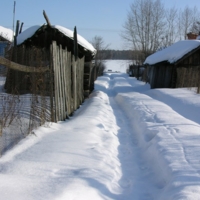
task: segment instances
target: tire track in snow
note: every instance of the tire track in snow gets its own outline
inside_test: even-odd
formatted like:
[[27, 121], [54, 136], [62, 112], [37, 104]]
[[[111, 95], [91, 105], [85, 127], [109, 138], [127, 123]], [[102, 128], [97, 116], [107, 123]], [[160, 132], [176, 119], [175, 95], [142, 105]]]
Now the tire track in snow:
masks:
[[159, 191], [161, 186], [153, 182], [152, 170], [148, 166], [146, 162], [141, 155], [141, 149], [138, 147], [136, 138], [134, 138], [134, 135], [130, 120], [128, 118], [118, 104], [114, 98], [115, 94], [113, 87], [115, 82], [112, 78], [108, 81], [109, 85], [105, 91], [109, 97], [110, 105], [112, 107], [114, 114], [116, 118], [116, 122], [119, 128], [117, 135], [120, 143], [118, 150], [119, 154], [119, 159], [121, 164], [121, 168], [123, 176], [119, 182], [119, 184], [123, 190], [123, 199], [126, 193], [126, 200], [130, 199], [130, 197], [136, 200], [145, 200], [154, 199], [154, 195], [158, 189]]
[[[150, 90], [150, 86], [147, 84], [144, 85], [144, 83], [140, 81], [138, 81], [134, 78], [130, 78], [126, 80], [128, 81], [128, 83], [133, 87], [134, 91], [136, 91], [144, 94], [147, 95], [152, 98], [163, 103], [164, 103], [180, 115], [196, 123], [200, 124], [200, 113], [198, 109], [199, 107], [199, 102], [194, 101], [187, 101], [187, 97], [183, 102], [183, 95], [187, 96], [187, 89], [179, 88], [173, 89], [167, 88], [163, 88], [159, 89], [159, 88]], [[169, 92], [171, 89], [171, 91], [176, 90], [177, 95], [173, 92]], [[187, 107], [189, 109], [182, 109], [183, 107]], [[190, 112], [187, 111], [190, 110]], [[180, 93], [181, 90], [181, 95]]]
[[[159, 116], [158, 118], [156, 112], [152, 111], [146, 104], [141, 101], [144, 107], [144, 110], [152, 116], [151, 119], [151, 120], [146, 119], [144, 120], [148, 122], [148, 121], [161, 124], [161, 126], [165, 127], [165, 128], [171, 136], [176, 144], [176, 148], [179, 148], [182, 152], [182, 166], [181, 168], [183, 168], [183, 165], [187, 165], [191, 167], [191, 170], [198, 174], [199, 177], [200, 175], [200, 173], [199, 168], [194, 167], [190, 160], [190, 159], [187, 155], [187, 151], [185, 146], [184, 145], [183, 141], [181, 141], [181, 137], [179, 133], [178, 135], [179, 130], [176, 128], [172, 126], [174, 125], [169, 125], [165, 122], [164, 124], [161, 119], [161, 122]], [[182, 117], [183, 118], [185, 117], [181, 115], [180, 115], [180, 122]], [[162, 102], [162, 104], [168, 107], [168, 105]], [[173, 110], [170, 106], [169, 107]], [[157, 101], [156, 98], [155, 101]], [[180, 138], [178, 137], [179, 135], [180, 137]], [[176, 112], [175, 110], [174, 112]], [[178, 169], [180, 170], [182, 169]]]
[[[144, 86], [143, 85], [144, 89], [142, 90], [138, 90], [138, 88], [133, 84], [138, 84], [142, 86], [142, 83], [131, 78], [127, 79], [128, 83], [133, 87], [134, 91], [140, 92], [143, 94], [148, 95], [148, 96], [156, 101], [158, 101], [165, 105], [169, 107], [175, 112], [182, 117], [191, 121], [195, 123], [199, 123], [198, 110], [199, 109], [194, 110], [195, 106], [191, 107], [190, 102], [187, 102], [187, 99], [184, 99], [184, 102], [182, 102], [178, 95], [174, 97], [173, 94], [171, 97], [170, 93], [165, 93], [165, 90], [158, 89], [154, 90], [146, 90]], [[200, 175], [200, 171], [198, 167], [194, 167], [189, 160], [189, 158], [187, 155], [187, 148], [183, 146], [183, 141], [180, 140], [177, 136], [179, 131], [177, 129], [163, 123], [162, 125], [167, 129], [174, 139], [179, 145], [183, 152], [183, 156], [185, 160], [191, 167], [195, 171]], [[154, 116], [154, 122], [158, 122], [158, 119], [156, 119], [156, 113], [151, 111], [148, 107], [143, 104], [146, 108], [147, 112]], [[190, 112], [186, 112], [182, 109], [184, 106], [188, 106], [192, 110]], [[171, 89], [166, 89], [169, 90]]]
[[[110, 87], [107, 87], [110, 98], [111, 99], [120, 106], [120, 110], [125, 113], [131, 122], [130, 126], [134, 131], [131, 132], [132, 135], [136, 135], [134, 139], [140, 148], [141, 154], [138, 154], [145, 159], [143, 160], [149, 168], [147, 171], [151, 171], [152, 175], [148, 177], [149, 183], [151, 183], [154, 191], [155, 191], [157, 187], [157, 192], [151, 192], [155, 194], [154, 199], [160, 200], [179, 199], [184, 196], [190, 195], [189, 190], [185, 190], [186, 187], [195, 187], [199, 182], [200, 178], [199, 171], [200, 165], [199, 163], [200, 149], [198, 141], [200, 140], [200, 126], [194, 122], [185, 118], [185, 117], [175, 111], [164, 102], [155, 99], [147, 94], [143, 85], [138, 80], [135, 86], [130, 84], [127, 78], [119, 75], [115, 78], [115, 74], [111, 74]], [[191, 177], [188, 179], [188, 175]]]

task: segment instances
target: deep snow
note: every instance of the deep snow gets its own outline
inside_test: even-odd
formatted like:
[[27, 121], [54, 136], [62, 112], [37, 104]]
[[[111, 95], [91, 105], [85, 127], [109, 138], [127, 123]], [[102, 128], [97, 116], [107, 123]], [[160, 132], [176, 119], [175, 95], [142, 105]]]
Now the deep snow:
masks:
[[[26, 200], [44, 199], [53, 200], [96, 200], [105, 199], [128, 200], [159, 200], [200, 199], [200, 96], [192, 90], [184, 89], [150, 89], [149, 85], [130, 77], [124, 73], [106, 73], [95, 82], [95, 90], [70, 119], [63, 122], [48, 124], [35, 130], [35, 135], [30, 135], [0, 158], [0, 192], [2, 200], [11, 200], [15, 199]], [[117, 64], [109, 67], [113, 71], [118, 71]]]

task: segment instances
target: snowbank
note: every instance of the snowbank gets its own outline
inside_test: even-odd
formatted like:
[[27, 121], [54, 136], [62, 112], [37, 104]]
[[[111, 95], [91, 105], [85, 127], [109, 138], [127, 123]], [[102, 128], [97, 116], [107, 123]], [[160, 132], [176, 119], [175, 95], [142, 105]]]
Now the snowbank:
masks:
[[[159, 189], [156, 195], [154, 193], [154, 199], [163, 200], [186, 199], [200, 199], [200, 175], [199, 171], [200, 165], [199, 161], [200, 153], [200, 125], [180, 115], [167, 105], [150, 97], [148, 95], [137, 92], [131, 92], [131, 87], [125, 79], [122, 83], [123, 78], [120, 82], [120, 88], [118, 84], [118, 79], [115, 79], [114, 84], [114, 89], [116, 94], [115, 99], [129, 118], [132, 127], [135, 131], [134, 139], [141, 148], [143, 157], [147, 162], [145, 167], [153, 169], [155, 186]], [[187, 91], [200, 99], [200, 95], [195, 94], [191, 91]], [[189, 109], [185, 108], [189, 113]], [[199, 111], [200, 107], [196, 107]]]
[[184, 89], [150, 90], [149, 85], [130, 77], [124, 73], [107, 73], [103, 76], [98, 78], [95, 83], [95, 90], [79, 109], [71, 119], [64, 122], [53, 123], [35, 130], [36, 135], [30, 135], [0, 158], [0, 187], [1, 199], [11, 200], [15, 199], [26, 200], [44, 199], [55, 200], [69, 199], [78, 200], [83, 199], [94, 200], [141, 200], [165, 200], [200, 199], [200, 124], [189, 115], [185, 116], [179, 109], [175, 110], [177, 104], [188, 112], [200, 111], [200, 96], [193, 91]]

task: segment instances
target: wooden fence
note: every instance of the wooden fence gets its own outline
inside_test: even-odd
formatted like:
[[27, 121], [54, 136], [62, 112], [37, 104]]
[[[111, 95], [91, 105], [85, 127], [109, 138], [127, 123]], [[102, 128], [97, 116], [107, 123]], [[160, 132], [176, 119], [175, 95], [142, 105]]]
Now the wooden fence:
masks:
[[[18, 94], [29, 93], [27, 92], [37, 95], [45, 95], [50, 96], [51, 117], [51, 121], [56, 122], [67, 118], [82, 104], [84, 100], [90, 93], [94, 88], [94, 82], [96, 79], [95, 66], [90, 62], [85, 62], [85, 57], [77, 58], [65, 49], [63, 49], [61, 45], [59, 47], [54, 40], [50, 47], [50, 52], [43, 51], [36, 49], [31, 50], [24, 47], [21, 50], [18, 46], [17, 52], [14, 48], [12, 58], [13, 62], [9, 62], [4, 59], [2, 62], [5, 65], [9, 66], [9, 71], [7, 75], [6, 86], [7, 92], [12, 93], [14, 92]], [[47, 65], [49, 66], [47, 70]]]
[[52, 88], [52, 96], [51, 94], [52, 105], [55, 105], [55, 110], [52, 106], [52, 121], [58, 121], [66, 119], [70, 115], [79, 107], [82, 103], [84, 99], [84, 57], [80, 59], [75, 60], [75, 57], [69, 52], [65, 49], [63, 50], [61, 46], [57, 46], [55, 40], [51, 46], [52, 61], [50, 66], [54, 76], [54, 84], [54, 88]]
[[[96, 69], [93, 63], [89, 61], [85, 62], [85, 57], [77, 58], [68, 51], [54, 41], [53, 41], [49, 49], [41, 49], [34, 47], [27, 47], [23, 46], [19, 47], [13, 47], [7, 57], [8, 59], [0, 57], [0, 65], [7, 66], [7, 74], [5, 74], [5, 70], [3, 70], [2, 76], [5, 81], [4, 89], [0, 92], [0, 111], [2, 111], [0, 118], [0, 152], [4, 152], [10, 145], [14, 144], [23, 137], [32, 132], [32, 130], [42, 125], [46, 122], [53, 122], [62, 121], [72, 115], [75, 110], [79, 108], [79, 107], [88, 96], [94, 88], [94, 82], [96, 79]], [[13, 106], [9, 109], [11, 104]], [[13, 118], [10, 121], [9, 118]]]

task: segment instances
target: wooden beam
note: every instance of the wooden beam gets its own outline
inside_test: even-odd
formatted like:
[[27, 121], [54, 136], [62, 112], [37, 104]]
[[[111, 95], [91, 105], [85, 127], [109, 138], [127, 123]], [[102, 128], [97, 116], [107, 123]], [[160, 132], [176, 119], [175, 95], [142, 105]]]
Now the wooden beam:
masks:
[[20, 26], [19, 35], [22, 31], [23, 25], [25, 23], [22, 22]]
[[77, 61], [78, 55], [78, 47], [77, 34], [77, 30], [75, 25], [74, 30], [74, 51], [75, 61]]
[[17, 20], [16, 28], [14, 40], [14, 46], [17, 46], [17, 37], [19, 33], [19, 30], [20, 22], [21, 21]]
[[46, 13], [44, 9], [43, 11], [43, 14], [46, 21], [49, 26], [52, 27], [52, 26]]
[[49, 70], [49, 67], [42, 67], [38, 68], [37, 66], [37, 68], [35, 67], [22, 65], [11, 61], [5, 58], [0, 56], [0, 65], [2, 65], [14, 70], [25, 72], [34, 72], [36, 73], [45, 72]]

